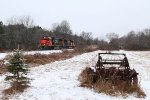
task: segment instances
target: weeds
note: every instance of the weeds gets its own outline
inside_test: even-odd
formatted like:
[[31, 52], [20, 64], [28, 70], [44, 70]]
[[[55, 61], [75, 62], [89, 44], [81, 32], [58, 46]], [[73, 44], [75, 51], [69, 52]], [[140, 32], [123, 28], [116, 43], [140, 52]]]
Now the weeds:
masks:
[[10, 87], [9, 88], [4, 90], [3, 93], [4, 94], [2, 98], [2, 100], [8, 100], [10, 97], [11, 96], [17, 93], [21, 93], [25, 91], [29, 86], [30, 85], [25, 84], [27, 85], [23, 85], [17, 82], [12, 82]]
[[3, 72], [6, 72], [5, 64], [4, 63], [5, 61], [4, 60], [0, 60], [0, 74], [3, 74]]
[[130, 94], [135, 94], [135, 97], [140, 98], [145, 98], [146, 96], [146, 95], [143, 91], [140, 86], [140, 84], [136, 85], [132, 85], [127, 83], [126, 81], [120, 80], [115, 80], [115, 82], [111, 80], [99, 79], [101, 78], [94, 77], [90, 75], [88, 71], [89, 69], [87, 66], [81, 73], [79, 77], [79, 81], [81, 82], [80, 86], [83, 87], [93, 88], [96, 92], [103, 93], [108, 94], [106, 95], [116, 96], [120, 96], [120, 95], [125, 98]]
[[49, 63], [56, 61], [62, 60], [73, 57], [73, 56], [77, 54], [73, 52], [66, 52], [66, 51], [62, 53], [55, 53], [46, 55], [44, 54], [39, 54], [39, 53], [32, 55], [25, 55], [25, 59], [28, 59], [25, 61], [29, 64], [36, 65], [40, 65], [43, 64], [41, 65]]
[[70, 58], [74, 56], [82, 53], [94, 51], [95, 49], [94, 50], [90, 49], [76, 49], [72, 51], [65, 50], [61, 50], [64, 51], [62, 53], [58, 53], [48, 54], [49, 55], [37, 53], [33, 55], [26, 55], [24, 56], [26, 60], [26, 62], [29, 64], [35, 65], [39, 65], [43, 64], [41, 65], [49, 63], [56, 61], [63, 60]]

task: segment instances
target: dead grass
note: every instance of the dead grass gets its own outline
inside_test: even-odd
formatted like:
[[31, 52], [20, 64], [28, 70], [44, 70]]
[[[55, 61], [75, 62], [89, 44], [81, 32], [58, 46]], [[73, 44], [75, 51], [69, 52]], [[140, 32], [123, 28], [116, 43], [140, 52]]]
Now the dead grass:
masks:
[[106, 80], [108, 81], [104, 80], [98, 80], [97, 82], [93, 84], [93, 89], [94, 87], [95, 91], [102, 93], [104, 93], [108, 95], [115, 96], [120, 96], [120, 95], [125, 98], [128, 97], [129, 94], [134, 94], [135, 97], [140, 98], [145, 98], [146, 96], [146, 95], [141, 88], [140, 85], [130, 85], [126, 83], [128, 82], [122, 81], [121, 80], [116, 82], [116, 84], [112, 83], [111, 79], [110, 81]]
[[6, 59], [7, 61], [11, 59], [12, 55], [7, 55], [4, 59], [0, 60], [0, 75], [5, 73], [6, 72], [7, 72], [5, 61]]
[[36, 65], [34, 66], [41, 65], [42, 65], [56, 61], [63, 60], [67, 59], [80, 54], [87, 52], [91, 52], [95, 50], [96, 49], [92, 50], [94, 49], [76, 49], [72, 51], [65, 50], [61, 50], [64, 52], [60, 53], [47, 54], [49, 55], [45, 54], [43, 54], [37, 53], [33, 55], [25, 55], [24, 58], [26, 59], [26, 63], [29, 64], [33, 65], [32, 66]]
[[140, 98], [145, 98], [146, 96], [146, 95], [142, 89], [141, 90], [140, 84], [138, 85], [133, 85], [129, 84], [126, 82], [122, 80], [115, 80], [115, 82], [111, 80], [97, 79], [97, 77], [96, 76], [91, 78], [91, 75], [88, 74], [88, 68], [85, 68], [81, 73], [79, 77], [79, 81], [81, 82], [80, 86], [83, 87], [93, 88], [96, 92], [103, 93], [108, 94], [106, 95], [117, 96], [122, 96], [124, 98], [128, 97], [128, 95], [133, 94], [135, 97]]
[[4, 74], [2, 73], [6, 72], [6, 68], [4, 62], [4, 60], [0, 60], [0, 74]]
[[16, 83], [18, 82], [14, 82], [11, 84], [11, 88], [10, 86], [9, 88], [4, 90], [3, 93], [3, 95], [2, 100], [7, 100], [12, 96], [15, 94], [24, 92], [29, 86], [30, 85], [23, 85]]
[[62, 53], [55, 53], [46, 55], [44, 54], [37, 53], [33, 55], [25, 55], [24, 58], [26, 59], [26, 63], [28, 64], [37, 65], [42, 65], [56, 61], [63, 60], [70, 58], [78, 54], [74, 52], [72, 52], [65, 51]]
[[92, 86], [93, 82], [93, 78], [91, 78], [91, 76], [89, 74], [89, 67], [86, 67], [81, 73], [79, 77], [79, 81], [81, 82], [81, 86], [84, 87], [88, 87], [92, 88], [93, 84]]

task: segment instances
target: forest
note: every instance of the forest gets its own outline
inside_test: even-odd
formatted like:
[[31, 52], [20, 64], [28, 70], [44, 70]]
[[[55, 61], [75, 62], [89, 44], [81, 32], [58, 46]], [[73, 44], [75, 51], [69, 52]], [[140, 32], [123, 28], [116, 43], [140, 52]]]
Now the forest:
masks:
[[39, 26], [40, 25], [35, 25], [33, 20], [31, 17], [27, 16], [22, 16], [24, 17], [12, 17], [9, 19], [8, 20], [6, 24], [4, 24], [1, 20], [0, 23], [0, 51], [7, 50], [12, 50], [18, 47], [18, 44], [20, 48], [24, 50], [38, 50], [39, 40], [41, 37], [46, 36], [63, 38], [75, 40], [76, 48], [81, 49], [89, 47], [95, 46], [99, 49], [104, 50], [117, 50], [121, 49], [128, 50], [150, 50], [150, 29], [148, 28], [144, 29], [140, 31], [131, 31], [124, 36], [120, 37], [119, 36], [118, 34], [113, 32], [107, 33], [106, 34], [106, 38], [109, 40], [103, 39], [93, 38], [92, 34], [94, 33], [90, 32], [82, 31], [81, 33], [77, 33], [79, 34], [73, 32], [70, 26], [70, 23], [66, 20], [61, 21], [60, 23], [56, 23], [52, 24], [52, 28], [50, 29], [45, 29]]

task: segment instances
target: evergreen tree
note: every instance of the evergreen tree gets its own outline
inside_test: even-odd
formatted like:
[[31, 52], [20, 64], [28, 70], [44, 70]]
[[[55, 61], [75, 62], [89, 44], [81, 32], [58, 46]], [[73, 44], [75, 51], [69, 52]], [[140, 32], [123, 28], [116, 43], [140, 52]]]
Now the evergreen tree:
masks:
[[4, 43], [5, 40], [4, 39], [4, 27], [3, 29], [4, 26], [2, 22], [0, 20], [0, 51], [3, 47]]
[[4, 33], [3, 24], [0, 20], [0, 34]]
[[8, 73], [9, 72], [12, 74], [7, 75], [5, 79], [11, 81], [13, 84], [14, 82], [17, 83], [19, 85], [28, 85], [29, 83], [29, 78], [26, 77], [27, 74], [29, 70], [28, 71], [28, 67], [26, 63], [25, 65], [25, 60], [23, 58], [22, 52], [20, 50], [16, 50], [13, 55], [11, 59], [9, 60], [9, 64], [7, 66]]

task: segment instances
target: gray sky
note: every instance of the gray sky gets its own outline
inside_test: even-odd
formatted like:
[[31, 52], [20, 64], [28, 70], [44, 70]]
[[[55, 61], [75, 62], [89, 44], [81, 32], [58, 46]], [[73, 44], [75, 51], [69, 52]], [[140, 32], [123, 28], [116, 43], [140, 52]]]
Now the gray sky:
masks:
[[51, 28], [52, 23], [59, 22], [63, 20], [68, 20], [70, 23], [73, 32], [77, 32], [79, 33], [83, 31], [92, 32], [93, 32], [94, 37], [103, 38], [105, 38], [104, 37], [106, 33], [115, 32], [119, 34], [121, 36], [128, 33], [128, 32], [132, 30], [139, 31], [145, 28], [150, 28], [150, 0], [0, 0], [0, 20], [4, 22], [5, 23], [7, 19], [13, 16], [24, 16], [28, 15], [32, 17], [34, 20], [36, 24], [49, 29]]

